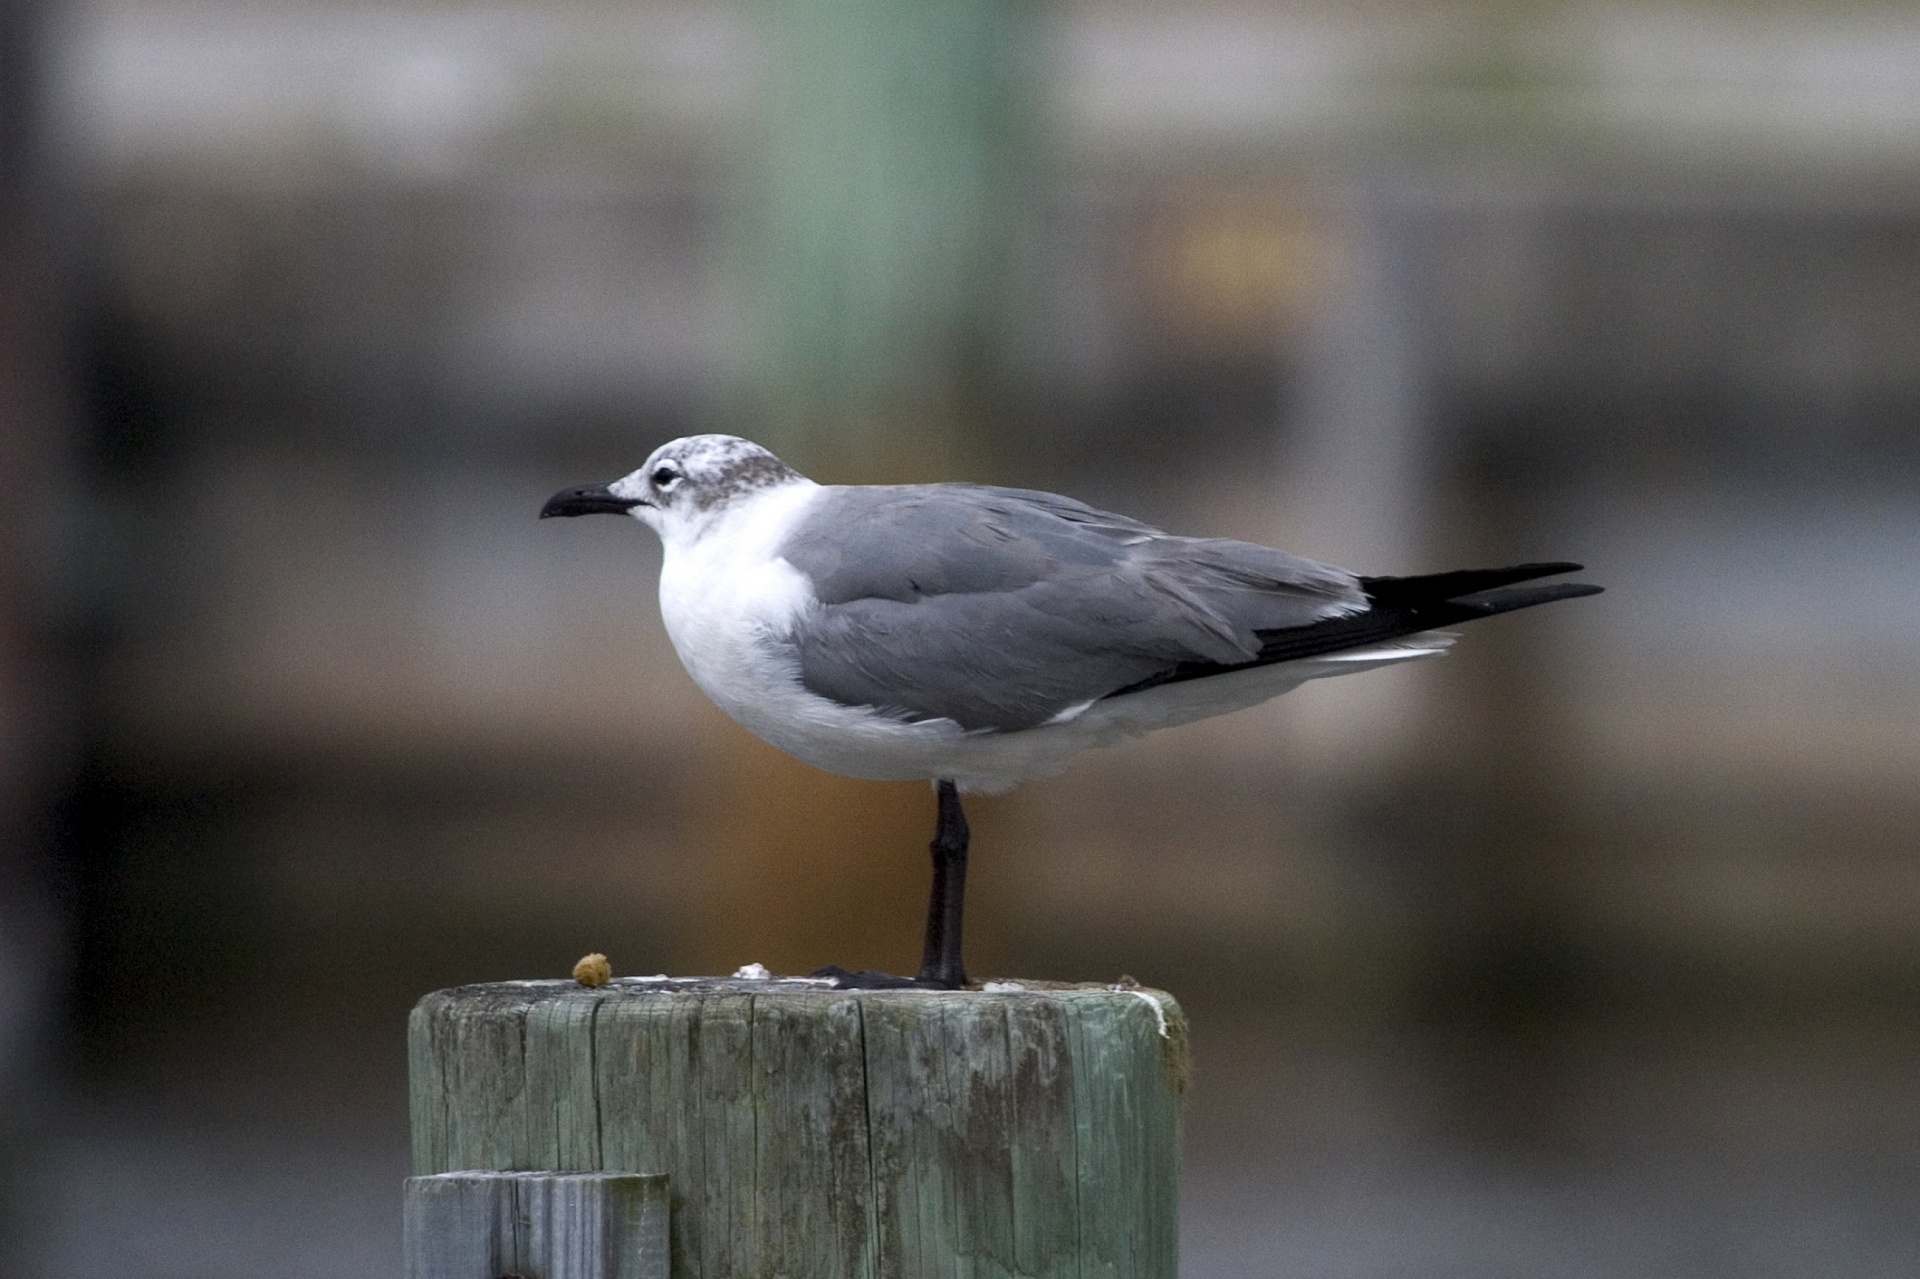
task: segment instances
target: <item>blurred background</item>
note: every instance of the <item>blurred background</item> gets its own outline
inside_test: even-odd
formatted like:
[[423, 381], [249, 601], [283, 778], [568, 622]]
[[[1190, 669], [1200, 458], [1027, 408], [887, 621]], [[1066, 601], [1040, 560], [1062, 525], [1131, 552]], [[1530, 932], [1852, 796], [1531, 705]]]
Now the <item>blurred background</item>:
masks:
[[821, 481], [968, 479], [1057, 489], [1185, 531], [1263, 540], [1371, 573], [1573, 557], [1609, 594], [1476, 626], [1447, 660], [1340, 682], [1081, 760], [1065, 776], [977, 804], [969, 964], [976, 975], [1143, 981], [1175, 991], [1195, 1023], [1182, 1273], [1212, 1276], [1911, 1275], [1920, 1246], [1920, 364], [1920, 11], [1895, 3], [1771, 0], [1179, 3], [550, 0], [536, 4], [41, 0], [0, 11], [0, 1269], [53, 1279], [396, 1275], [405, 1151], [404, 1013], [435, 986], [564, 973], [591, 949], [624, 974], [914, 964], [932, 806], [924, 786], [853, 783], [792, 764], [721, 717], [682, 675], [657, 623], [653, 538], [622, 521], [534, 522], [555, 488], [625, 474], [666, 438], [706, 429], [753, 435]]

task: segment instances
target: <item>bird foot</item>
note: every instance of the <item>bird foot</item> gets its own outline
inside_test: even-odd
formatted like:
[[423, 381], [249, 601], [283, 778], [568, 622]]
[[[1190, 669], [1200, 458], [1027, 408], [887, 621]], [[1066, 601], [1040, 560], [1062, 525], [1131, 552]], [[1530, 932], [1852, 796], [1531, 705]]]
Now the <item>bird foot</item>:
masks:
[[830, 965], [812, 971], [810, 977], [833, 980], [835, 989], [844, 990], [918, 989], [923, 990], [948, 990], [961, 989], [965, 983], [952, 983], [914, 977], [907, 977], [871, 970], [850, 971], [837, 965]]

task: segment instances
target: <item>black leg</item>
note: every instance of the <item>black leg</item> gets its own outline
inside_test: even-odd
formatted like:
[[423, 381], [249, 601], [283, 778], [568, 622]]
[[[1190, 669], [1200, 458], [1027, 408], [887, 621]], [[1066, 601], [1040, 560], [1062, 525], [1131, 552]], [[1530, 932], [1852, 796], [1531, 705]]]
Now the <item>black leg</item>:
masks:
[[969, 830], [954, 782], [942, 779], [937, 783], [938, 811], [936, 833], [930, 847], [934, 871], [923, 956], [917, 980], [922, 984], [951, 989], [965, 987], [967, 980], [961, 958], [963, 910]]

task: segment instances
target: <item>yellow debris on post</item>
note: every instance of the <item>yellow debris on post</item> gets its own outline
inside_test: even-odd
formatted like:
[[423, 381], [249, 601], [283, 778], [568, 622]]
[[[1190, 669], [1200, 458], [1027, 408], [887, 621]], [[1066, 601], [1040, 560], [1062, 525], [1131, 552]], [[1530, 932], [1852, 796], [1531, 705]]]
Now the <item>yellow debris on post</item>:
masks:
[[582, 986], [592, 988], [605, 986], [610, 980], [612, 975], [610, 963], [605, 955], [595, 951], [578, 960], [572, 970], [572, 977]]

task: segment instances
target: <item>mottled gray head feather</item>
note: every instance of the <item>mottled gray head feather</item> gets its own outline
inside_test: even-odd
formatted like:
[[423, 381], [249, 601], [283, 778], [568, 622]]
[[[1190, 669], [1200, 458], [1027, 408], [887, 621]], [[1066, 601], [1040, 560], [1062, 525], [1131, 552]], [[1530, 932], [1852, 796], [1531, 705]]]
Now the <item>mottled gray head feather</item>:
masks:
[[657, 507], [681, 506], [700, 512], [711, 510], [747, 493], [797, 480], [800, 476], [772, 453], [748, 440], [729, 435], [707, 434], [680, 438], [658, 448], [633, 478], [649, 490], [642, 495]]

